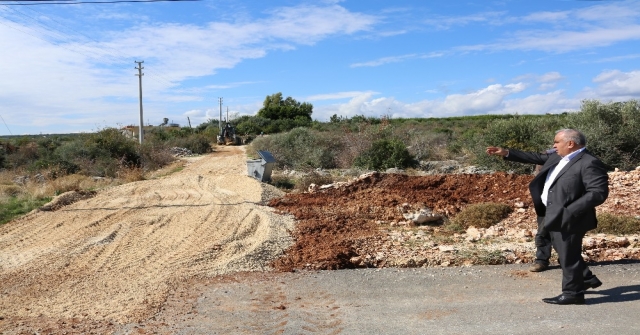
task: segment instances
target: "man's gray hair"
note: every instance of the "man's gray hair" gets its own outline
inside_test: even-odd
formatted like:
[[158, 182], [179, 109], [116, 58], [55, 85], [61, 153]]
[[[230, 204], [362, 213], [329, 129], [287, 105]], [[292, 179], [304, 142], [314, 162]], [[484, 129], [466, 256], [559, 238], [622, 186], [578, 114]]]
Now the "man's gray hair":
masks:
[[561, 129], [556, 132], [556, 134], [561, 133], [563, 133], [564, 137], [564, 139], [568, 141], [572, 141], [577, 145], [581, 147], [587, 146], [586, 145], [586, 136], [579, 131], [574, 129]]

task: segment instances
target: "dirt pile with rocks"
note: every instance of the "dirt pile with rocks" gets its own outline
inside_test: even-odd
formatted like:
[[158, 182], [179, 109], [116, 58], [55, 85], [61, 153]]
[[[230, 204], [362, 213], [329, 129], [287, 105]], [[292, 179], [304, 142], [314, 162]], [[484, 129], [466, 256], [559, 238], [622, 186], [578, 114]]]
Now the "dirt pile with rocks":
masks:
[[[532, 240], [537, 228], [536, 217], [527, 186], [534, 176], [499, 173], [491, 174], [460, 174], [413, 176], [391, 174], [371, 173], [348, 183], [311, 187], [309, 193], [291, 194], [271, 201], [270, 205], [282, 212], [294, 215], [298, 221], [294, 236], [297, 242], [274, 264], [279, 270], [290, 271], [296, 269], [329, 269], [367, 267], [406, 267], [517, 263], [532, 262], [536, 256]], [[464, 233], [448, 233], [440, 221], [417, 225], [407, 218], [406, 212], [425, 212], [451, 219], [466, 206], [485, 202], [503, 203], [513, 207], [514, 211], [506, 219], [487, 229], [471, 227]], [[610, 172], [610, 196], [604, 204], [598, 207], [598, 211], [640, 218], [640, 169], [629, 172]], [[602, 261], [626, 259], [640, 259], [639, 235], [625, 236], [591, 235], [585, 238], [585, 260]]]

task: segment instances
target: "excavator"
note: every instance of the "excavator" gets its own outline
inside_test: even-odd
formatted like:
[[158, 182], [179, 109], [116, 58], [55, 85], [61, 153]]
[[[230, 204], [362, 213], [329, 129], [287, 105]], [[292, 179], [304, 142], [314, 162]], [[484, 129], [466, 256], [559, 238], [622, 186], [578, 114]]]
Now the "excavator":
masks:
[[221, 129], [221, 133], [217, 137], [217, 145], [242, 145], [242, 138], [236, 134], [235, 129], [230, 123], [226, 123], [225, 127]]

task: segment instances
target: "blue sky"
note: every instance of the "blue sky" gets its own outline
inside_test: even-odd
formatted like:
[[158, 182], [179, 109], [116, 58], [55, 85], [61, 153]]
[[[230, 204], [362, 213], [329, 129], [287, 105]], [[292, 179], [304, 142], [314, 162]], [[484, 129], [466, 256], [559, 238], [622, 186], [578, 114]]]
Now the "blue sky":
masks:
[[223, 97], [223, 111], [233, 117], [256, 114], [266, 96], [277, 92], [314, 105], [313, 119], [326, 121], [334, 114], [342, 116], [439, 117], [488, 114], [540, 114], [579, 110], [582, 100], [621, 101], [640, 98], [640, 1], [487, 1], [364, 0], [354, 1], [293, 1], [206, 0], [195, 2], [173, 2], [21, 6], [0, 6], [0, 135], [83, 132], [139, 124], [138, 80], [135, 61], [144, 61], [143, 92], [144, 124], [158, 125], [165, 117], [185, 127], [190, 119], [192, 127], [219, 116], [218, 98]]

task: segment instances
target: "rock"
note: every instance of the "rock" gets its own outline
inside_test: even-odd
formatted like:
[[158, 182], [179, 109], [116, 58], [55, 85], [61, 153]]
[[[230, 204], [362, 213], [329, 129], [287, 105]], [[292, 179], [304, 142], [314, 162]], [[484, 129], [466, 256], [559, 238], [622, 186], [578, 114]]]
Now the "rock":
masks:
[[625, 237], [618, 237], [615, 239], [615, 243], [620, 247], [626, 247], [630, 245], [630, 244], [629, 240]]
[[476, 240], [481, 238], [483, 234], [476, 228], [472, 226], [468, 228], [466, 232], [467, 236], [467, 240], [469, 238]]
[[417, 225], [423, 224], [428, 222], [432, 222], [441, 220], [444, 216], [436, 214], [429, 212], [431, 211], [419, 211], [421, 212], [413, 213], [403, 213], [403, 217], [408, 220]]
[[174, 147], [169, 150], [169, 152], [175, 157], [181, 157], [194, 156], [193, 152], [186, 148]]
[[443, 246], [438, 246], [438, 250], [442, 252], [451, 252], [455, 251], [455, 247], [450, 245], [441, 245]]

